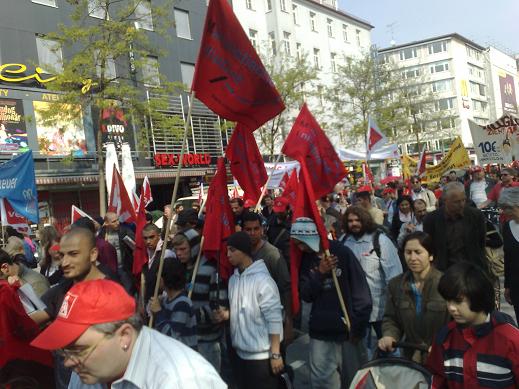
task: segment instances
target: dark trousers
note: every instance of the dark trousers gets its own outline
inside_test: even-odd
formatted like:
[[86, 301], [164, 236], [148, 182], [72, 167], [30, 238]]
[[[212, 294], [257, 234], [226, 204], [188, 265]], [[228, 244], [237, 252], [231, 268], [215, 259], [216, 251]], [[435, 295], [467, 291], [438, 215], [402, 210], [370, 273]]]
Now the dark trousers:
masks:
[[237, 385], [239, 389], [277, 389], [281, 388], [280, 378], [271, 372], [270, 361], [269, 359], [261, 360], [246, 360], [242, 359], [238, 356], [235, 357], [233, 369], [236, 376]]

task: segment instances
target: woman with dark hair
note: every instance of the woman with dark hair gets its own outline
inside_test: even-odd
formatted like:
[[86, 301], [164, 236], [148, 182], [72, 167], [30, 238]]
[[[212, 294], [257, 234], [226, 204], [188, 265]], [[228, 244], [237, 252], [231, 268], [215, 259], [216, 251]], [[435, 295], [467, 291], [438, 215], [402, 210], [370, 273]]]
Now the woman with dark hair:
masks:
[[[437, 287], [442, 274], [432, 266], [433, 256], [433, 245], [431, 237], [424, 232], [416, 231], [406, 236], [403, 242], [405, 260], [409, 270], [389, 281], [388, 291], [382, 326], [383, 337], [379, 340], [378, 347], [382, 350], [388, 352], [394, 351], [394, 343], [404, 339], [408, 342], [421, 345], [429, 348], [437, 331], [447, 323], [449, 318], [446, 303], [438, 292]], [[419, 363], [424, 363], [427, 353], [410, 350], [404, 350], [404, 356]]]
[[413, 219], [413, 201], [411, 197], [407, 195], [403, 195], [397, 199], [396, 207], [396, 211], [393, 218], [390, 230], [393, 238], [396, 241], [400, 232], [401, 226], [405, 223], [411, 223]]

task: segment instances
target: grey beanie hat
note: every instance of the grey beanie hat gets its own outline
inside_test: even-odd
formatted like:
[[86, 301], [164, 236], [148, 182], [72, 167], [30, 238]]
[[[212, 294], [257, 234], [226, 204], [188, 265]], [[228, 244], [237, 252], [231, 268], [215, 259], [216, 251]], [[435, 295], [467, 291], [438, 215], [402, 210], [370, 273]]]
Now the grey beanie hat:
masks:
[[320, 251], [320, 239], [318, 231], [316, 225], [313, 220], [307, 217], [299, 217], [292, 223], [290, 234], [292, 238], [304, 243], [310, 247], [313, 251], [318, 252]]

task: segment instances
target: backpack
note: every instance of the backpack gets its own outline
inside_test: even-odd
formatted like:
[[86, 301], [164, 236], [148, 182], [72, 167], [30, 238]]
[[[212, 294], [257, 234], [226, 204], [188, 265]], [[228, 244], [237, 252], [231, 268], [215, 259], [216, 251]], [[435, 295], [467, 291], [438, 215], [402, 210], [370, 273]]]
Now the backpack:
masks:
[[378, 225], [373, 235], [373, 248], [370, 253], [375, 252], [378, 258], [379, 258], [380, 260], [381, 256], [380, 235], [383, 234], [388, 238], [390, 239], [393, 244], [397, 247], [399, 247], [391, 236], [389, 229], [386, 226], [382, 225]]

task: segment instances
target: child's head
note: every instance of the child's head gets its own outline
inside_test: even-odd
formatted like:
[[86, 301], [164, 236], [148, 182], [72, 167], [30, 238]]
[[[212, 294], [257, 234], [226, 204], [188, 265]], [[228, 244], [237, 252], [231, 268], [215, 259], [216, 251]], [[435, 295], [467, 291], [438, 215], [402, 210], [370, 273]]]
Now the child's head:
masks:
[[185, 288], [186, 280], [186, 269], [184, 265], [180, 261], [176, 260], [169, 260], [164, 262], [162, 277], [163, 283], [165, 288], [169, 290], [181, 290]]
[[493, 286], [491, 282], [481, 269], [467, 262], [463, 262], [454, 265], [449, 268], [442, 277], [439, 283], [438, 288], [439, 293], [447, 302], [447, 307], [451, 315], [455, 321], [461, 324], [474, 324], [475, 319], [487, 315], [495, 309], [495, 294]]

